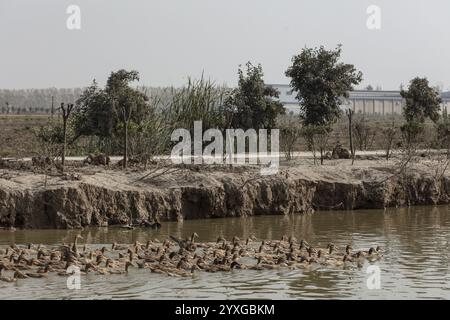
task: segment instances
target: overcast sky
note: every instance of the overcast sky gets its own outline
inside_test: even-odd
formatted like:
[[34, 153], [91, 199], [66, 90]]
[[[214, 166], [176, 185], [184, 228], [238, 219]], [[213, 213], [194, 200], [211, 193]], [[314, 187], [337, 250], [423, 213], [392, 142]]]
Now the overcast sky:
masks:
[[[401, 83], [406, 83], [415, 76], [427, 76], [433, 84], [450, 88], [450, 1], [444, 0], [254, 0], [0, 0], [0, 88], [17, 88], [74, 87], [87, 86], [95, 77], [102, 85], [111, 71], [121, 68], [138, 70], [141, 74], [141, 83], [150, 86], [182, 85], [189, 76], [198, 77], [203, 73], [220, 84], [235, 85], [238, 65], [250, 61], [263, 64], [266, 83], [289, 83], [284, 73], [290, 62], [291, 57], [304, 47], [323, 45], [331, 49], [341, 42], [343, 46], [343, 61], [353, 64], [364, 73], [363, 87], [368, 84], [379, 85], [386, 89], [398, 89]], [[74, 4], [81, 8], [81, 30], [70, 30], [66, 28], [67, 7]], [[381, 30], [369, 30], [366, 25], [368, 15], [365, 11], [369, 5], [378, 5], [381, 9]]]

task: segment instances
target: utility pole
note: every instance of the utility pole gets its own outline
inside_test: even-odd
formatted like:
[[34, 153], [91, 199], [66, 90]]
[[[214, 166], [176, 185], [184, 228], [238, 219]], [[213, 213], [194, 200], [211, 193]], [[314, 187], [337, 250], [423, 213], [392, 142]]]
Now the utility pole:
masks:
[[352, 165], [354, 164], [355, 156], [355, 151], [353, 146], [352, 129], [352, 119], [354, 112], [352, 109], [347, 109], [346, 112], [349, 122], [349, 138], [350, 148], [352, 159]]
[[51, 100], [52, 98], [51, 102], [52, 100], [51, 105], [51, 116], [53, 119], [54, 113], [54, 97], [52, 94]]

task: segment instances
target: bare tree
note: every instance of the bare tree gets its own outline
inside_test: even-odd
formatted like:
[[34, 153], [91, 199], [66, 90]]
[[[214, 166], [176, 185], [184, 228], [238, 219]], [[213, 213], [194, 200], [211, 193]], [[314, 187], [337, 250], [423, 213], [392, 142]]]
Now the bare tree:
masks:
[[122, 121], [124, 125], [124, 132], [123, 161], [123, 168], [125, 169], [127, 168], [128, 160], [128, 133], [130, 118], [131, 120], [132, 109], [131, 107], [127, 107], [127, 105], [122, 105], [121, 107], [121, 111]]
[[65, 160], [67, 144], [67, 126], [68, 120], [71, 114], [74, 107], [74, 104], [70, 104], [64, 105], [66, 104], [62, 103], [60, 108], [62, 112], [63, 126], [63, 139], [62, 158], [62, 162], [61, 160], [62, 167], [62, 171], [64, 171], [65, 165]]
[[350, 109], [349, 108], [346, 112], [348, 119], [349, 123], [348, 127], [349, 133], [349, 140], [350, 150], [352, 158], [352, 165], [353, 165], [355, 158], [355, 149], [353, 145], [353, 135], [352, 128], [353, 130], [352, 122], [354, 111]]
[[370, 127], [369, 122], [368, 120], [363, 117], [354, 121], [353, 129], [355, 136], [355, 141], [358, 146], [359, 150], [363, 151], [364, 150], [368, 150], [372, 145], [376, 135], [376, 131]]
[[281, 131], [281, 135], [282, 137], [281, 142], [283, 150], [285, 154], [286, 160], [290, 161], [293, 159], [294, 149], [298, 141], [302, 134], [302, 129], [298, 122], [294, 119], [290, 119], [281, 125], [280, 123]]
[[321, 164], [323, 164], [325, 153], [328, 147], [328, 142], [331, 130], [329, 126], [323, 126], [309, 125], [302, 128], [302, 133], [305, 138], [308, 145], [313, 154], [314, 164], [316, 164], [316, 153], [318, 148], [320, 154], [320, 160]]
[[398, 130], [395, 126], [395, 122], [393, 121], [390, 127], [384, 128], [381, 130], [382, 140], [385, 150], [385, 154], [386, 160], [389, 160], [390, 155], [391, 156], [393, 144], [395, 139], [398, 134]]

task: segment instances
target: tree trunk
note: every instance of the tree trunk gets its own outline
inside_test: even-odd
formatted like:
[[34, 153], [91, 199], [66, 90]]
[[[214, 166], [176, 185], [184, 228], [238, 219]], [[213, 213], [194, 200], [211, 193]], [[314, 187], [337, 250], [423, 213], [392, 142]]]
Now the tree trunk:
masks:
[[316, 150], [314, 142], [314, 140], [311, 140], [311, 145], [313, 156], [314, 161], [314, 165], [316, 165]]
[[62, 170], [64, 173], [65, 161], [66, 150], [67, 140], [67, 118], [65, 117], [63, 117], [63, 143], [62, 160], [61, 162], [62, 166]]
[[352, 128], [352, 121], [353, 111], [351, 110], [348, 111], [349, 127], [349, 140], [350, 148], [352, 159], [352, 165], [354, 164], [355, 158], [355, 149], [353, 145]]
[[125, 121], [125, 126], [124, 131], [125, 129], [124, 136], [124, 142], [123, 159], [123, 168], [125, 169], [127, 168], [128, 150], [128, 121]]

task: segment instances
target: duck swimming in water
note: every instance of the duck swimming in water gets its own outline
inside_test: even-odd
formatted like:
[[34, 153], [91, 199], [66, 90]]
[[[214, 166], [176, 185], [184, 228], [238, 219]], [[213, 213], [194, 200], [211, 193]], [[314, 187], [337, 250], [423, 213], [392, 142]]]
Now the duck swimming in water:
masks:
[[3, 268], [0, 264], [0, 281], [7, 282], [16, 282], [17, 280], [14, 276], [12, 277], [5, 276], [1, 273], [3, 272]]
[[28, 272], [24, 273], [27, 274], [25, 275], [31, 278], [43, 278], [48, 276], [49, 266], [48, 264], [47, 264], [44, 269], [40, 269], [36, 272]]
[[76, 235], [71, 249], [73, 253], [78, 254], [78, 239], [83, 239], [83, 237], [79, 234], [77, 235]]
[[372, 246], [368, 251], [366, 255], [367, 260], [369, 260], [369, 262], [373, 262], [380, 259], [382, 256], [383, 255], [379, 252], [381, 251], [379, 247], [376, 248], [378, 249], [374, 249]]
[[77, 266], [83, 275], [91, 271], [95, 274], [111, 275], [116, 274], [126, 274], [131, 266], [168, 276], [192, 276], [196, 271], [201, 270], [207, 272], [228, 272], [232, 270], [299, 269], [311, 270], [320, 267], [360, 267], [367, 261], [374, 261], [382, 257], [380, 247], [352, 251], [351, 245], [346, 245], [344, 253], [331, 243], [325, 248], [311, 246], [304, 240], [297, 241], [293, 236], [284, 236], [279, 240], [270, 240], [260, 239], [261, 243], [254, 243], [256, 237], [250, 236], [244, 241], [235, 236], [229, 241], [219, 236], [216, 242], [197, 242], [198, 234], [193, 232], [189, 238], [181, 239], [171, 236], [162, 242], [155, 240], [148, 240], [145, 245], [137, 241], [129, 245], [113, 243], [96, 249], [90, 249], [85, 245], [80, 251], [77, 241], [81, 236], [77, 235], [73, 243], [45, 248], [39, 245], [18, 246], [14, 244], [3, 251], [4, 256], [0, 256], [0, 264], [2, 271], [9, 270], [14, 271], [14, 276], [6, 277], [3, 281], [15, 279], [42, 278], [52, 273], [67, 276], [67, 268], [71, 266]]
[[125, 250], [129, 249], [128, 248], [128, 246], [122, 246], [117, 244], [117, 242], [114, 242], [112, 245], [111, 249], [114, 250], [120, 251]]

